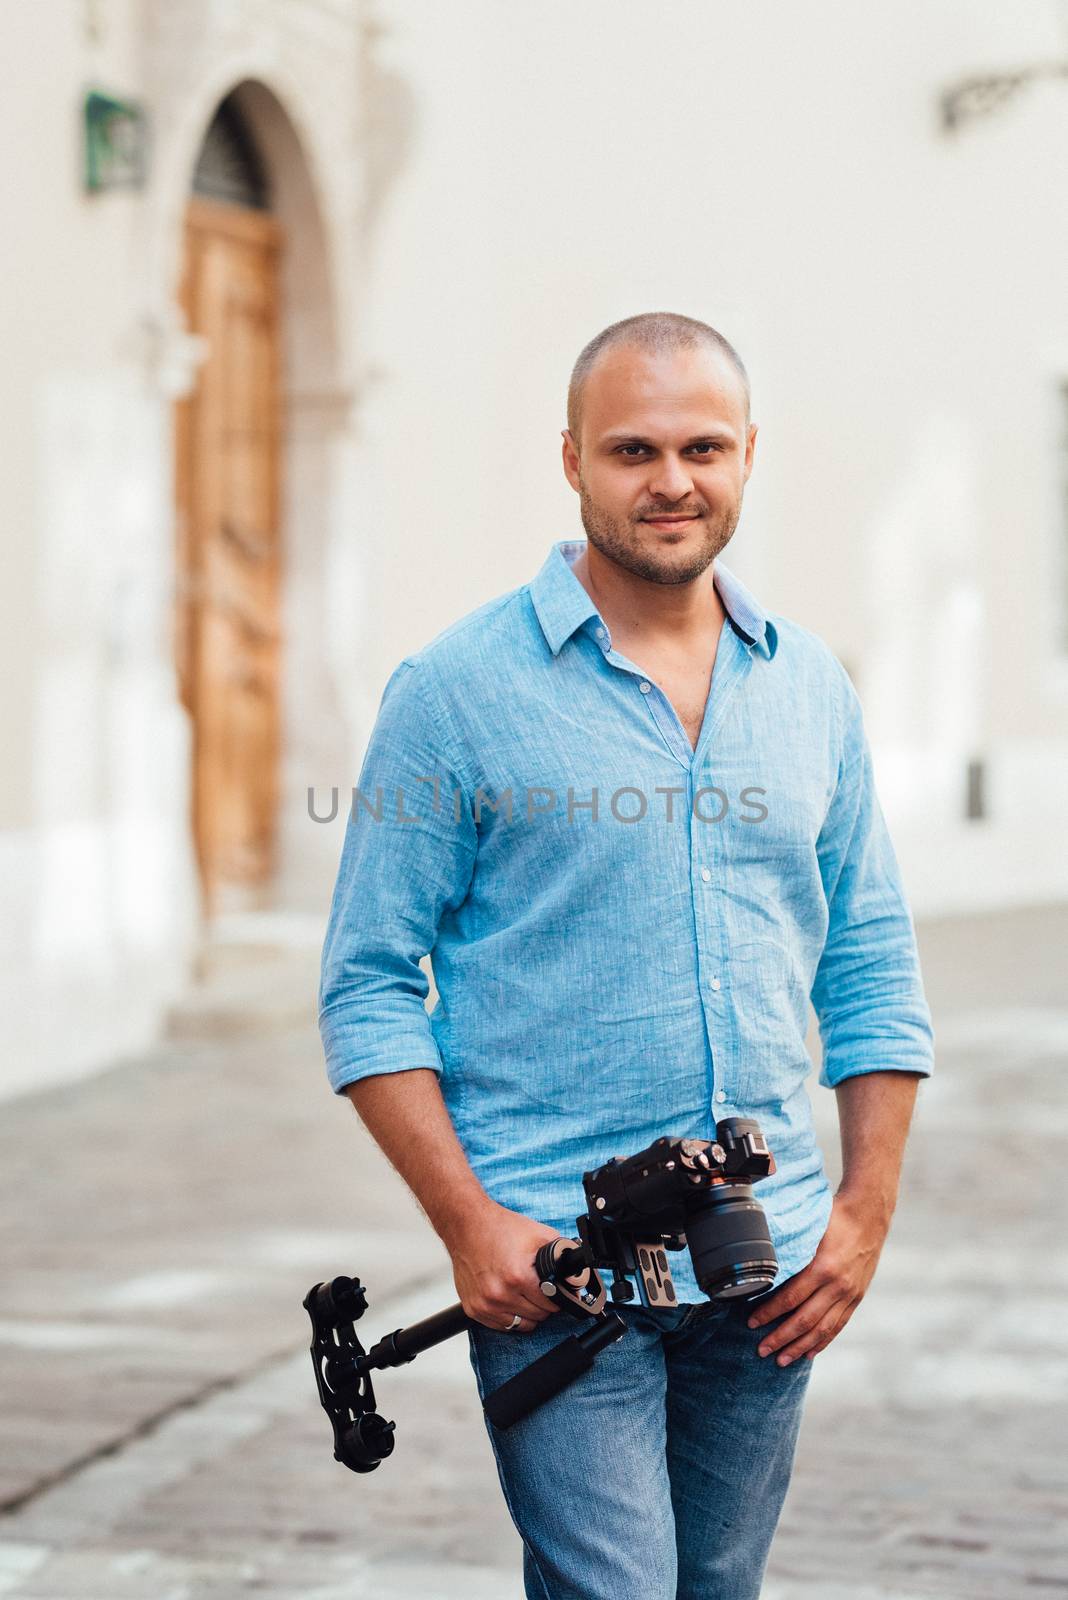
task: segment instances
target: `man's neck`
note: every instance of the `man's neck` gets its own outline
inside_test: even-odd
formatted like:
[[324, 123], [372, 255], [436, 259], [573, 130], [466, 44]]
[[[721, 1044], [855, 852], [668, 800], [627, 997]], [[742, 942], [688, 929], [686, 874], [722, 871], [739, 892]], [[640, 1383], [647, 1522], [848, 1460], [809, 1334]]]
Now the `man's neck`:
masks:
[[635, 575], [608, 558], [588, 542], [571, 567], [574, 574], [592, 598], [612, 634], [668, 647], [687, 649], [718, 638], [726, 614], [715, 586], [712, 563], [696, 579], [684, 584], [659, 584]]

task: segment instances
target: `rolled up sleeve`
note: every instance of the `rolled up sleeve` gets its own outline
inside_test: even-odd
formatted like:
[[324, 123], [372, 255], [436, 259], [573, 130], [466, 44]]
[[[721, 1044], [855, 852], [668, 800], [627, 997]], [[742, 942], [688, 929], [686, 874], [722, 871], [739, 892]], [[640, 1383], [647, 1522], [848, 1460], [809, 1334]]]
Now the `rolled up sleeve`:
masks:
[[876, 1071], [897, 1070], [928, 1076], [933, 1068], [933, 1032], [921, 976], [914, 929], [895, 855], [875, 789], [872, 762], [858, 697], [844, 672], [838, 668], [841, 741], [837, 784], [816, 846], [828, 910], [828, 931], [811, 992], [824, 1052], [819, 1082], [830, 1088], [852, 1076]]
[[451, 750], [444, 715], [424, 666], [406, 660], [396, 669], [387, 685], [352, 800], [323, 949], [319, 998], [319, 1024], [329, 1080], [335, 1092], [364, 1077], [425, 1067], [441, 1073], [442, 1064], [425, 1006], [430, 983], [418, 963], [433, 950], [441, 917], [463, 902], [473, 871], [477, 836], [459, 768]]

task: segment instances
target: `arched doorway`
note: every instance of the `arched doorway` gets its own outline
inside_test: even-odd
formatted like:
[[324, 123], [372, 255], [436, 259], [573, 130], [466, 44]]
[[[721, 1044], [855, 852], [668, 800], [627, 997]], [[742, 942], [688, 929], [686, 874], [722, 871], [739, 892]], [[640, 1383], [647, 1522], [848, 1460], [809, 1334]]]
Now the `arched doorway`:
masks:
[[191, 822], [205, 909], [210, 912], [264, 905], [275, 868], [281, 749], [281, 578], [282, 373], [281, 278], [284, 231], [272, 212], [269, 176], [236, 93], [220, 103], [200, 148], [185, 216], [180, 299], [188, 331], [203, 340], [204, 356], [193, 391], [177, 403], [175, 476], [178, 541], [177, 665], [180, 693], [192, 726]]

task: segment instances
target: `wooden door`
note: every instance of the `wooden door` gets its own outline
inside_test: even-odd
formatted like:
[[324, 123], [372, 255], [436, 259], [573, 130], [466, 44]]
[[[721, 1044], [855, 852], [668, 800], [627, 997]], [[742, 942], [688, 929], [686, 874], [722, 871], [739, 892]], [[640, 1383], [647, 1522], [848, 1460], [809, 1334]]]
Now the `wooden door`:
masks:
[[195, 199], [187, 209], [182, 299], [189, 330], [205, 339], [208, 351], [192, 395], [178, 403], [176, 420], [178, 544], [177, 664], [182, 701], [191, 715], [193, 734], [192, 828], [207, 908], [255, 898], [248, 893], [268, 882], [274, 863], [280, 748], [280, 429], [279, 227], [266, 213]]

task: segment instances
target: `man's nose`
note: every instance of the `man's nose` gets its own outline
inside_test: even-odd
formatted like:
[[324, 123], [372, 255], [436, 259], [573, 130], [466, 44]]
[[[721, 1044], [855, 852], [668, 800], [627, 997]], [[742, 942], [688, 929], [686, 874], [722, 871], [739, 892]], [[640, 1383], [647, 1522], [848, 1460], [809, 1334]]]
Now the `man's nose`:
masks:
[[651, 493], [673, 503], [682, 500], [693, 488], [692, 475], [688, 472], [686, 464], [679, 457], [664, 455], [656, 465], [648, 486]]

